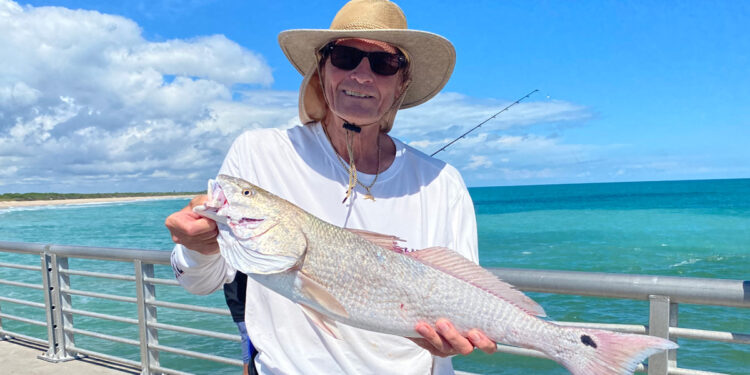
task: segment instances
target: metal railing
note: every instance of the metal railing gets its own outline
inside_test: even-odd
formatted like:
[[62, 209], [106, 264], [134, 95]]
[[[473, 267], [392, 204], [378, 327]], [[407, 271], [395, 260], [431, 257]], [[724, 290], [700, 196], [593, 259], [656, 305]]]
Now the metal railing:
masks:
[[[229, 310], [163, 301], [157, 299], [155, 285], [177, 286], [176, 280], [154, 277], [154, 265], [169, 265], [169, 252], [164, 251], [49, 245], [0, 241], [0, 251], [40, 255], [40, 266], [6, 263], [0, 263], [0, 267], [41, 272], [41, 283], [36, 284], [0, 279], [0, 284], [39, 290], [44, 293], [44, 304], [4, 296], [0, 296], [0, 303], [22, 305], [45, 310], [46, 322], [0, 312], [0, 335], [13, 336], [46, 345], [48, 350], [41, 358], [51, 361], [65, 361], [80, 355], [93, 356], [141, 368], [142, 374], [185, 374], [178, 370], [161, 367], [158, 354], [164, 352], [238, 366], [243, 364], [239, 360], [177, 348], [159, 343], [159, 330], [165, 330], [238, 342], [240, 336], [157, 322], [157, 307], [229, 316]], [[649, 325], [633, 325], [571, 322], [557, 322], [561, 324], [607, 329], [623, 332], [648, 334], [674, 340], [678, 338], [750, 344], [750, 334], [682, 328], [677, 325], [679, 304], [690, 304], [750, 308], [750, 281], [600, 273], [496, 268], [490, 270], [522, 291], [649, 301]], [[100, 278], [135, 283], [136, 298], [132, 297], [74, 289], [70, 285], [70, 275]], [[78, 309], [71, 306], [74, 295], [136, 304], [138, 320]], [[137, 326], [139, 331], [137, 340], [76, 328], [73, 324], [73, 315], [109, 320]], [[638, 371], [654, 375], [716, 375], [720, 373], [681, 368], [677, 367], [677, 349], [649, 357], [649, 367], [639, 365]], [[140, 362], [75, 346], [75, 335], [83, 335], [139, 347]], [[134, 275], [116, 274], [69, 269], [69, 258], [80, 258], [133, 263]], [[2, 318], [47, 328], [47, 341], [3, 329]], [[546, 358], [543, 353], [499, 344], [499, 351], [519, 355]]]
[[[207, 307], [157, 300], [155, 285], [180, 286], [176, 280], [154, 277], [154, 265], [170, 265], [170, 253], [166, 251], [51, 245], [0, 241], [0, 252], [7, 252], [40, 255], [40, 266], [6, 263], [0, 263], [0, 267], [41, 272], [41, 283], [35, 284], [0, 279], [0, 284], [43, 291], [44, 299], [43, 304], [0, 295], [0, 307], [5, 303], [28, 306], [46, 310], [46, 322], [6, 313], [0, 308], [0, 334], [19, 338], [47, 346], [47, 351], [38, 358], [53, 362], [59, 362], [74, 359], [78, 356], [92, 356], [139, 368], [142, 374], [188, 374], [179, 370], [161, 367], [158, 354], [165, 352], [241, 367], [241, 360], [177, 348], [159, 343], [159, 330], [166, 330], [241, 343], [241, 336], [157, 322], [157, 307], [227, 316], [231, 316], [229, 309]], [[70, 279], [72, 275], [129, 282], [134, 282], [135, 297], [75, 289], [71, 286]], [[73, 308], [72, 295], [134, 304], [137, 311], [137, 319]], [[138, 326], [138, 340], [77, 328], [73, 323], [74, 315], [100, 319]], [[140, 362], [78, 346], [75, 342], [75, 335], [82, 335], [138, 347], [140, 352]], [[91, 259], [131, 263], [134, 271], [133, 275], [107, 273], [69, 269], [70, 258]], [[2, 318], [47, 328], [47, 340], [3, 329]]]

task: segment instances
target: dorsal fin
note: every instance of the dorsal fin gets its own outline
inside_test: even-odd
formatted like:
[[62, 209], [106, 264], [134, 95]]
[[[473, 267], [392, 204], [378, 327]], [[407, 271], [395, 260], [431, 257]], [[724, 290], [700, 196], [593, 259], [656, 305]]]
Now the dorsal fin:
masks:
[[376, 245], [386, 249], [395, 251], [399, 252], [403, 252], [406, 250], [403, 248], [398, 246], [397, 242], [404, 242], [404, 240], [392, 235], [387, 235], [369, 231], [359, 229], [343, 228], [348, 231], [355, 234]]
[[435, 247], [403, 253], [405, 255], [471, 284], [515, 305], [528, 313], [536, 316], [545, 317], [546, 315], [542, 307], [530, 298], [490, 272], [451, 250], [443, 247]]

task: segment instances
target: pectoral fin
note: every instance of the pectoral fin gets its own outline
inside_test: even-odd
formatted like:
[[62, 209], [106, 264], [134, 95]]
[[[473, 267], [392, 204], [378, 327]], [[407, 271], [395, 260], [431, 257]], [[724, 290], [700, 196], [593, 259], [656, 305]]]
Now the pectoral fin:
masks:
[[329, 334], [335, 338], [341, 340], [342, 338], [341, 334], [335, 322], [332, 321], [322, 314], [303, 304], [298, 304], [307, 317], [319, 328], [323, 331]]
[[299, 289], [305, 297], [317, 303], [327, 310], [346, 319], [349, 315], [344, 307], [335, 297], [330, 294], [326, 288], [302, 272], [298, 272], [296, 282]]

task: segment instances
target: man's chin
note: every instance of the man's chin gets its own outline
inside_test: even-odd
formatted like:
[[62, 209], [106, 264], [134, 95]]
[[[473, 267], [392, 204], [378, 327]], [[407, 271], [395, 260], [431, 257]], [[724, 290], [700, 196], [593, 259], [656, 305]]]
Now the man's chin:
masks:
[[377, 123], [382, 116], [382, 114], [377, 114], [370, 110], [369, 111], [359, 110], [345, 110], [336, 113], [339, 115], [346, 121], [350, 123], [354, 124], [358, 126], [365, 126]]

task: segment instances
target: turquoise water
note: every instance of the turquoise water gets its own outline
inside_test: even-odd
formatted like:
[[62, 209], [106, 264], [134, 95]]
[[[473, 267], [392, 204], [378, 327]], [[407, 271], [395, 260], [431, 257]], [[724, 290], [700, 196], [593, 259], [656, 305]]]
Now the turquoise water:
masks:
[[[479, 229], [480, 261], [483, 266], [611, 272], [738, 279], [747, 280], [750, 267], [750, 179], [729, 180], [472, 188]], [[172, 244], [162, 222], [168, 214], [184, 206], [188, 200], [163, 200], [157, 201], [5, 211], [0, 211], [0, 240], [169, 250]], [[646, 325], [648, 318], [648, 303], [572, 296], [559, 296], [531, 293], [553, 319]], [[736, 374], [750, 374], [750, 348], [746, 345], [701, 342], [681, 339], [678, 364], [682, 367]], [[475, 353], [467, 357], [455, 357], [454, 362], [456, 369], [485, 374], [568, 374], [552, 361], [497, 354]], [[680, 305], [680, 327], [750, 333], [748, 309]], [[239, 345], [162, 331], [159, 337], [161, 343], [239, 359]], [[159, 322], [213, 328], [230, 334], [237, 330], [229, 318], [159, 308]], [[162, 353], [162, 365], [200, 373], [236, 373], [236, 369]], [[160, 299], [219, 307], [225, 306], [220, 292], [207, 297], [193, 296], [176, 287], [159, 287], [156, 292]], [[74, 322], [77, 327], [138, 339], [135, 327], [76, 316]], [[93, 311], [113, 311], [122, 316], [136, 317], [135, 308], [127, 304], [74, 296], [73, 305]], [[76, 335], [77, 345], [138, 359], [138, 349]], [[132, 274], [132, 265], [73, 260], [70, 267], [93, 269]], [[0, 268], [0, 278], [38, 283], [38, 273]], [[1, 311], [44, 320], [40, 311], [3, 303]], [[44, 329], [4, 320], [4, 328], [44, 337]], [[96, 280], [96, 289], [126, 295], [133, 294], [127, 286]], [[0, 260], [38, 264], [38, 257], [0, 253]], [[94, 283], [90, 278], [72, 276], [72, 287], [84, 289]], [[28, 291], [3, 285], [1, 295], [22, 296]], [[169, 278], [172, 272], [166, 267], [158, 267], [157, 276]]]

